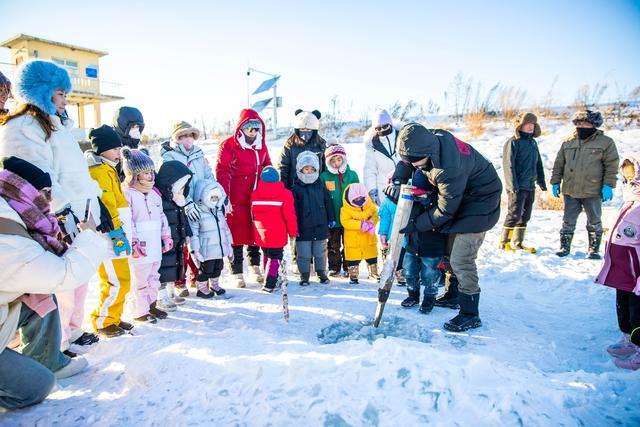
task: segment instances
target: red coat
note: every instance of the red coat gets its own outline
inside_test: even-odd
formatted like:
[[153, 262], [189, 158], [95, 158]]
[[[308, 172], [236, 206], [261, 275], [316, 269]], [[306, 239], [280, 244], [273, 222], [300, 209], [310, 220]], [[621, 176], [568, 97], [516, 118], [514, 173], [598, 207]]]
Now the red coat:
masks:
[[270, 248], [284, 248], [288, 243], [288, 236], [295, 237], [298, 229], [293, 197], [291, 191], [286, 189], [283, 182], [280, 181], [272, 183], [260, 180], [256, 189], [251, 196], [251, 213], [253, 217], [253, 227], [256, 244], [261, 247]]
[[[234, 245], [255, 245], [252, 229], [252, 222], [250, 208], [250, 197], [257, 184], [260, 175], [264, 167], [272, 165], [266, 145], [264, 133], [265, 126], [263, 121], [255, 111], [250, 109], [243, 109], [234, 135], [222, 142], [219, 147], [216, 166], [216, 178], [223, 188], [228, 196], [232, 207], [232, 212], [226, 216], [233, 237]], [[242, 134], [240, 128], [246, 121], [253, 119], [261, 121], [263, 131], [262, 140], [262, 146], [258, 149], [241, 145], [239, 139]]]

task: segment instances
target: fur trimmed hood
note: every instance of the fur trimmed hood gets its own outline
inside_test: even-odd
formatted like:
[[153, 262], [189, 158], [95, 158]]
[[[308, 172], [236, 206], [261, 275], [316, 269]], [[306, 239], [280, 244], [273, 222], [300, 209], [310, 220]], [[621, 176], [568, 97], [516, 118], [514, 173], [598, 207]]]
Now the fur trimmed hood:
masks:
[[527, 124], [534, 124], [534, 128], [533, 137], [535, 138], [541, 136], [541, 129], [537, 121], [537, 117], [534, 113], [524, 112], [519, 115], [513, 122], [515, 129], [515, 135], [516, 139], [520, 139], [520, 131], [523, 126]]
[[57, 89], [62, 89], [67, 93], [71, 93], [72, 87], [68, 72], [63, 68], [51, 61], [39, 60], [32, 60], [24, 63], [17, 69], [15, 82], [13, 89], [13, 95], [19, 103], [25, 103], [34, 105], [46, 113], [52, 115], [56, 114], [57, 109], [52, 100], [54, 93]]

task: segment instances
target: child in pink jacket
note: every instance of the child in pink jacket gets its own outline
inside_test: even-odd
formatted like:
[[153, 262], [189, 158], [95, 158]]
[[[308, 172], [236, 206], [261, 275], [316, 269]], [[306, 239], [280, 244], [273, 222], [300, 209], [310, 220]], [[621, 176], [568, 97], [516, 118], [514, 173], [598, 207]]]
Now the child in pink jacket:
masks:
[[123, 185], [123, 191], [131, 210], [132, 218], [131, 242], [133, 253], [129, 263], [131, 269], [132, 287], [135, 293], [135, 320], [141, 322], [156, 323], [156, 318], [167, 318], [167, 313], [156, 307], [157, 296], [160, 285], [159, 276], [159, 270], [163, 253], [171, 249], [173, 244], [167, 219], [163, 211], [161, 197], [154, 188], [155, 173], [153, 160], [142, 151], [125, 147], [122, 151], [122, 166], [125, 177]]
[[614, 357], [616, 366], [622, 368], [636, 370], [640, 368], [640, 154], [626, 156], [620, 168], [624, 178], [623, 193], [624, 202], [614, 226], [611, 230], [606, 243], [604, 262], [601, 272], [596, 279], [596, 283], [616, 288], [616, 305], [619, 327], [623, 334], [621, 341], [608, 347], [607, 351]]

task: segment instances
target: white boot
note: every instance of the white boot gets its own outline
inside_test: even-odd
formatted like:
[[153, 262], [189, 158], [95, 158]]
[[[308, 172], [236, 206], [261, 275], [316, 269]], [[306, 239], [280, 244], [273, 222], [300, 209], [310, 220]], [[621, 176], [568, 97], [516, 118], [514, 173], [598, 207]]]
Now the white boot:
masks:
[[172, 302], [177, 305], [181, 305], [185, 304], [185, 299], [175, 294], [175, 283], [173, 282], [168, 282], [166, 286], [166, 290], [167, 298]]
[[65, 366], [57, 371], [53, 372], [56, 379], [61, 379], [68, 378], [77, 374], [84, 370], [88, 365], [87, 360], [83, 357], [78, 356], [70, 359], [70, 363]]
[[245, 288], [246, 286], [246, 284], [242, 273], [238, 274], [236, 274], [232, 275], [232, 281], [236, 288]]
[[264, 278], [261, 271], [260, 266], [249, 266], [251, 272], [254, 276], [254, 280], [258, 283], [260, 283], [260, 284], [264, 282]]

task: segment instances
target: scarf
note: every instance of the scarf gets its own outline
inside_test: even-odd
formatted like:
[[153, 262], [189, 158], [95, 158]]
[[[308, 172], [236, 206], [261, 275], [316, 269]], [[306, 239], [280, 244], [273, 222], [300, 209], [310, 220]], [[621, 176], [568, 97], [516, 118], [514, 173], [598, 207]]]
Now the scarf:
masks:
[[137, 177], [130, 183], [130, 187], [142, 193], [147, 194], [154, 187], [155, 181], [153, 180], [142, 180]]

